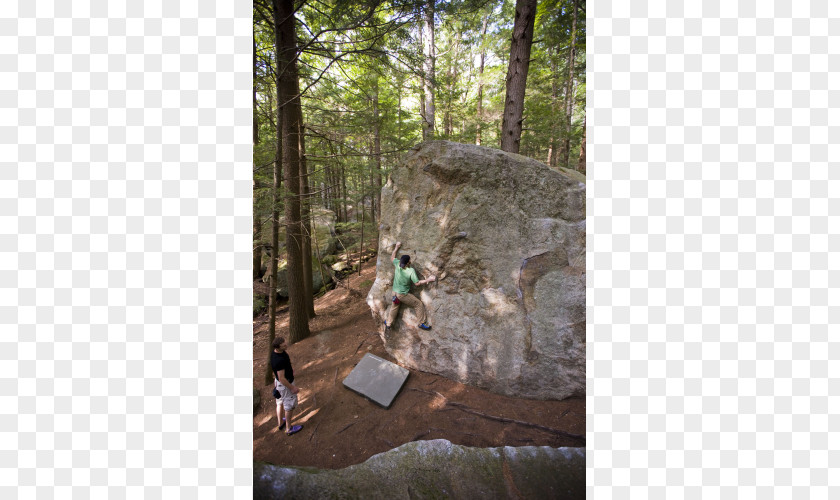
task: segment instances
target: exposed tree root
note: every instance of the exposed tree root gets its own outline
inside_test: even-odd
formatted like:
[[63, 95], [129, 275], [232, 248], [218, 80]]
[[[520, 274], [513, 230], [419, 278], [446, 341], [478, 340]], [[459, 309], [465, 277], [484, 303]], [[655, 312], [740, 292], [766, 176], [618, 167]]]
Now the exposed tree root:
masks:
[[566, 437], [577, 439], [585, 441], [585, 436], [566, 432], [561, 430], [527, 422], [490, 415], [477, 411], [462, 404], [453, 402], [447, 402], [446, 404], [459, 409], [465, 412], [481, 416], [485, 418], [502, 422], [511, 423], [536, 428], [548, 432]]
[[528, 422], [491, 415], [480, 412], [460, 403], [450, 401], [444, 395], [437, 391], [430, 391], [418, 388], [408, 388], [412, 390], [442, 397], [447, 405], [468, 413], [474, 414], [489, 419], [507, 423], [511, 423], [539, 429], [548, 432], [562, 436], [586, 441], [585, 436], [566, 432], [561, 430]]

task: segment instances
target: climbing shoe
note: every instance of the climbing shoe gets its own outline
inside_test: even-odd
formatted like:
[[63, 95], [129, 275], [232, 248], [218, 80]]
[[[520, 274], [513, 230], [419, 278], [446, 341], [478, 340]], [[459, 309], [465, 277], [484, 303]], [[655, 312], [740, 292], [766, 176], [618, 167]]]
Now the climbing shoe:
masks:
[[418, 325], [418, 327], [424, 330], [430, 330], [431, 328], [430, 326], [425, 323], [422, 323]]

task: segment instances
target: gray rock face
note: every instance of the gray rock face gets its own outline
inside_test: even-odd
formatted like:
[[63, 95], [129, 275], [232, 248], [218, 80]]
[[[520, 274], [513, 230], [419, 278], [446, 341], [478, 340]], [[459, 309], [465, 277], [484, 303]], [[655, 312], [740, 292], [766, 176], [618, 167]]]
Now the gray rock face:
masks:
[[585, 180], [578, 172], [557, 173], [536, 160], [490, 148], [433, 140], [417, 146], [394, 171], [382, 191], [382, 212], [377, 277], [366, 301], [379, 324], [389, 303], [394, 269], [389, 257], [397, 240], [403, 243], [397, 255], [409, 254], [421, 280], [434, 274], [439, 281], [412, 289], [412, 293], [425, 303], [432, 331], [420, 331], [410, 309], [403, 307], [391, 330], [380, 333], [387, 350], [401, 365], [437, 374], [501, 394], [536, 399], [558, 399], [585, 394]]
[[260, 464], [254, 465], [254, 499], [321, 499], [326, 498], [403, 499], [426, 498], [515, 498], [576, 499], [585, 497], [585, 454], [583, 448], [521, 447], [473, 448], [455, 445], [445, 439], [407, 443], [393, 450], [373, 456], [364, 463], [337, 470], [322, 470], [307, 468], [291, 468]]

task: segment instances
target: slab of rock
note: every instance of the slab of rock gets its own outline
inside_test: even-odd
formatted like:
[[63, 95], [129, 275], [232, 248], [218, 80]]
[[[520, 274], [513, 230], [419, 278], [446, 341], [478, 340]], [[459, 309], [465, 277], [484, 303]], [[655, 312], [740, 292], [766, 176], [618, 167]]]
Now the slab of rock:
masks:
[[390, 300], [394, 268], [389, 257], [397, 240], [403, 243], [397, 255], [409, 254], [421, 280], [434, 274], [439, 281], [411, 289], [425, 304], [432, 330], [420, 331], [410, 309], [403, 307], [390, 331], [379, 330], [387, 351], [400, 365], [434, 373], [501, 394], [537, 399], [559, 399], [585, 393], [585, 179], [578, 172], [558, 172], [533, 159], [485, 147], [432, 140], [416, 146], [394, 170], [382, 191], [382, 213], [376, 279], [366, 300], [379, 325]]
[[395, 449], [373, 456], [364, 463], [337, 470], [326, 470], [254, 464], [254, 499], [294, 499], [352, 498], [379, 499], [451, 498], [515, 498], [576, 499], [585, 497], [585, 448], [516, 447], [474, 448], [455, 445], [446, 440], [440, 439], [407, 443]]

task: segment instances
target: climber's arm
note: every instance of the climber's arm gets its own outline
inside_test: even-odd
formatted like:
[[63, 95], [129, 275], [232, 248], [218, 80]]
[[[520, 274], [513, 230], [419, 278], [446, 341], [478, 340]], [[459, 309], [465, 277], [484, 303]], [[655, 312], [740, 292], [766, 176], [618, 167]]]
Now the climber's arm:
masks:
[[436, 280], [436, 277], [434, 276], [430, 276], [430, 277], [424, 280], [421, 280], [414, 283], [416, 285], [423, 285]]
[[391, 261], [393, 261], [396, 257], [397, 252], [400, 246], [401, 246], [401, 242], [397, 242], [395, 245], [394, 249], [391, 256]]

